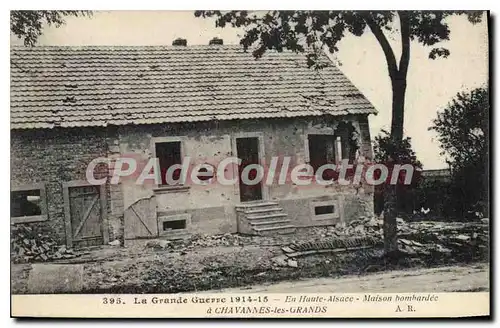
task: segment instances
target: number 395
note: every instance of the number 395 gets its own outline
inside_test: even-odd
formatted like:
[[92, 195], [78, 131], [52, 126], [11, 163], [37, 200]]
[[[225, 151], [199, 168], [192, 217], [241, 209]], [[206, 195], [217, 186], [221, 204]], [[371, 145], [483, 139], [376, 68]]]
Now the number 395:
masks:
[[105, 297], [102, 299], [102, 303], [105, 304], [123, 304], [121, 298], [109, 298]]

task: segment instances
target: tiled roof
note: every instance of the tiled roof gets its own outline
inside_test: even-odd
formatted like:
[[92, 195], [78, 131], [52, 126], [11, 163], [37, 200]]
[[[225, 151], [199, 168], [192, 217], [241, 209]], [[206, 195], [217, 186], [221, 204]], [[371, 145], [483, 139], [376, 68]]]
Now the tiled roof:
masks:
[[169, 46], [113, 47], [104, 46], [81, 47], [11, 47], [11, 129], [21, 129], [139, 124], [261, 118], [293, 117], [330, 114], [335, 115], [376, 113], [373, 106], [340, 71], [328, 59], [329, 67], [317, 71], [307, 68], [305, 54], [268, 52], [260, 59], [255, 60], [250, 52], [245, 52], [238, 46]]

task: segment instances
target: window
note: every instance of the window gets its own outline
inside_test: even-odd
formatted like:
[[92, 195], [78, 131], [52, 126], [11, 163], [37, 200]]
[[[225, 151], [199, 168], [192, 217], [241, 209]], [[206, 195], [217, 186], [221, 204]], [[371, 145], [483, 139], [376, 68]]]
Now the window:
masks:
[[[155, 154], [159, 161], [160, 170], [161, 176], [161, 185], [168, 185], [166, 177], [167, 170], [172, 166], [178, 164], [182, 164], [181, 147], [181, 141], [173, 141], [171, 142], [159, 142], [155, 143]], [[181, 172], [181, 168], [177, 168], [172, 174], [172, 179], [175, 181], [179, 180]]]
[[315, 213], [315, 215], [319, 215], [332, 214], [334, 213], [334, 206], [332, 205], [327, 205], [323, 206], [318, 206], [314, 207]]
[[30, 185], [26, 186], [14, 187], [11, 191], [11, 217], [12, 223], [24, 223], [42, 221], [47, 220], [47, 213], [46, 202], [45, 187], [42, 185]]
[[163, 224], [163, 231], [175, 230], [180, 229], [185, 229], [186, 227], [186, 220], [174, 220], [172, 221], [164, 221]]
[[[333, 135], [316, 135], [312, 134], [308, 136], [309, 160], [310, 165], [314, 168], [314, 174], [322, 166], [326, 164], [335, 164], [335, 139]], [[331, 180], [334, 174], [333, 170], [328, 169], [323, 172], [323, 180]]]
[[340, 219], [340, 211], [339, 204], [340, 200], [337, 198], [332, 198], [328, 200], [327, 199], [323, 200], [315, 200], [310, 203], [311, 216], [313, 220], [318, 220], [322, 221], [327, 220], [335, 220]]
[[160, 213], [158, 218], [159, 236], [172, 236], [172, 235], [183, 231], [185, 232], [190, 224], [191, 220], [191, 214], [187, 213], [178, 214], [164, 216]]

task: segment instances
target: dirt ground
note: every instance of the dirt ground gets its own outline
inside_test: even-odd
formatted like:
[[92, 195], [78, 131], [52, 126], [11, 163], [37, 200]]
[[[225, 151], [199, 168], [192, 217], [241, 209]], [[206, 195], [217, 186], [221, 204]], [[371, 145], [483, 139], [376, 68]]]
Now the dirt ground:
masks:
[[235, 293], [243, 291], [252, 292], [259, 292], [284, 293], [288, 292], [315, 293], [319, 291], [327, 293], [358, 293], [369, 292], [373, 293], [384, 292], [388, 293], [409, 292], [479, 292], [489, 291], [489, 265], [482, 263], [472, 265], [462, 266], [451, 266], [425, 269], [409, 270], [398, 270], [389, 272], [369, 274], [360, 276], [341, 278], [317, 278], [288, 282], [281, 282], [273, 284], [267, 284], [225, 289], [217, 291], [223, 293]]
[[[348, 276], [354, 277], [372, 275], [374, 271], [388, 271], [409, 268], [414, 269], [464, 264], [450, 258], [435, 260], [416, 258], [402, 259], [399, 263], [388, 265], [379, 262], [383, 251], [379, 248], [336, 254], [312, 255], [296, 258], [296, 266], [281, 266], [276, 264], [275, 258], [283, 253], [281, 247], [298, 240], [316, 239], [323, 236], [324, 229], [305, 229], [293, 235], [262, 237], [246, 237], [235, 235], [227, 235], [201, 238], [190, 242], [177, 242], [164, 249], [145, 247], [147, 241], [139, 240], [122, 247], [106, 246], [87, 250], [85, 254], [75, 259], [52, 262], [56, 264], [78, 264], [84, 267], [83, 290], [74, 292], [83, 293], [171, 293], [208, 290], [246, 286], [267, 284], [277, 282], [316, 278], [336, 278]], [[29, 293], [27, 281], [32, 264], [12, 264], [11, 268], [13, 293]], [[468, 265], [478, 265], [476, 261]], [[487, 271], [487, 266], [481, 270]]]
[[[247, 237], [235, 238], [231, 235], [225, 238], [229, 242], [211, 242], [212, 245], [193, 243], [176, 242], [173, 246], [166, 249], [159, 249], [144, 247], [148, 240], [137, 240], [133, 242], [127, 242], [126, 247], [105, 246], [93, 249], [87, 249], [85, 255], [70, 260], [54, 261], [53, 264], [79, 264], [84, 265], [85, 275], [85, 286], [83, 292], [87, 293], [102, 292], [133, 292], [137, 293], [148, 292], [172, 292], [190, 290], [198, 290], [198, 283], [204, 289], [219, 286], [228, 270], [250, 270], [257, 271], [272, 267], [271, 258], [282, 252], [279, 246], [287, 244], [291, 240], [291, 236], [264, 237]], [[27, 289], [27, 281], [32, 264], [11, 264], [12, 293], [30, 293]], [[224, 287], [240, 286], [236, 280]]]

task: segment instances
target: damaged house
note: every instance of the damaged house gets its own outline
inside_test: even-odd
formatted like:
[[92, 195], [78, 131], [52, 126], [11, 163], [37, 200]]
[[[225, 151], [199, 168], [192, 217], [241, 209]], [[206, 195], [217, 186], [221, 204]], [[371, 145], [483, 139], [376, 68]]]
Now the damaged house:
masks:
[[[145, 162], [158, 157], [159, 172], [165, 173], [171, 165], [182, 163], [184, 157], [190, 157], [190, 165], [216, 165], [228, 157], [238, 157], [243, 161], [232, 173], [239, 175], [246, 165], [259, 164], [267, 169], [275, 156], [280, 164], [288, 157], [290, 167], [309, 163], [315, 170], [323, 164], [347, 159], [351, 162], [372, 157], [368, 115], [376, 112], [373, 106], [325, 55], [326, 68], [319, 70], [308, 69], [306, 55], [289, 52], [268, 52], [258, 60], [239, 46], [229, 46], [214, 42], [208, 45], [188, 46], [182, 39], [171, 46], [111, 47], [12, 47], [11, 55], [11, 224], [43, 225], [62, 243], [72, 247], [104, 244], [117, 239], [123, 242], [140, 238], [179, 238], [199, 233], [212, 234], [227, 233], [262, 234], [293, 233], [296, 228], [329, 225], [371, 214], [373, 210], [373, 187], [362, 185], [300, 186], [286, 178], [284, 183], [278, 183], [279, 165], [273, 181], [252, 184], [170, 184], [162, 177], [140, 184], [136, 183], [137, 174], [128, 179], [124, 177], [116, 184], [110, 182], [114, 172], [113, 162], [124, 156]], [[110, 164], [100, 163], [93, 172], [95, 178], [106, 178], [106, 184], [92, 185], [85, 176], [88, 165], [97, 158], [109, 158]], [[214, 172], [200, 170], [200, 180], [210, 180]]]

